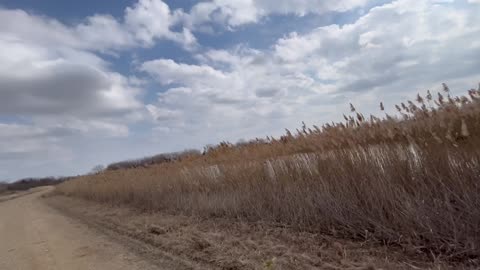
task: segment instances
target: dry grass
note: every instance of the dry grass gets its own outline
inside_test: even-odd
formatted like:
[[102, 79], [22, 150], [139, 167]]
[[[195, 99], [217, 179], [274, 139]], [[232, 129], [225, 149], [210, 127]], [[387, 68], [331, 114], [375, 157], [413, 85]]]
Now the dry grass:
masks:
[[7, 184], [0, 183], [0, 194], [7, 191], [8, 189], [7, 188]]
[[81, 177], [59, 186], [58, 191], [64, 194], [115, 204], [125, 204], [149, 211], [163, 211], [203, 217], [226, 217], [248, 221], [262, 221], [303, 230], [321, 232], [351, 239], [372, 240], [425, 253], [436, 259], [479, 264], [480, 252], [480, 90], [470, 90], [467, 97], [450, 97], [448, 86], [444, 86], [444, 93], [434, 99], [430, 93], [425, 97], [418, 96], [416, 101], [398, 105], [399, 116], [370, 117], [368, 120], [352, 106], [352, 116], [346, 116], [346, 122], [328, 124], [310, 129], [304, 125], [295, 135], [290, 132], [278, 139], [270, 138], [236, 146], [224, 142], [207, 150], [206, 154], [177, 162], [139, 169], [108, 171], [97, 175]]
[[314, 269], [336, 270], [340, 269], [361, 270], [386, 269], [426, 269], [473, 269], [460, 264], [450, 264], [440, 261], [425, 261], [424, 257], [413, 250], [406, 256], [404, 251], [399, 247], [369, 245], [364, 241], [354, 241], [333, 237], [320, 233], [304, 232], [291, 228], [280, 227], [262, 223], [234, 222], [226, 218], [198, 218], [194, 216], [172, 215], [161, 212], [151, 213], [143, 213], [133, 208], [107, 205], [63, 196], [54, 196], [47, 199], [48, 204], [65, 214], [88, 223], [89, 227], [98, 229], [118, 239], [126, 240], [125, 245], [130, 246], [138, 240], [146, 245], [140, 245], [139, 250], [147, 246], [146, 253], [154, 259], [169, 257], [178, 262], [193, 262], [204, 267], [172, 267], [168, 269], [240, 269], [283, 270]]

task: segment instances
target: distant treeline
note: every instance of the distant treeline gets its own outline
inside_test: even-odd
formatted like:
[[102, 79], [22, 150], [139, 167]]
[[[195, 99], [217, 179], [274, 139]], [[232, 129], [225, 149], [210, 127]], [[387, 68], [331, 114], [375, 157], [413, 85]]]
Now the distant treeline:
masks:
[[194, 157], [202, 155], [201, 151], [195, 150], [186, 150], [186, 151], [171, 153], [165, 153], [139, 159], [130, 160], [113, 163], [107, 166], [106, 170], [130, 169], [131, 168], [147, 167], [152, 165], [173, 162], [183, 160]]
[[56, 185], [72, 178], [74, 177], [46, 177], [44, 178], [28, 178], [22, 179], [12, 183], [4, 184], [0, 184], [0, 192], [3, 191], [18, 191], [27, 190], [31, 188], [42, 186], [52, 185]]

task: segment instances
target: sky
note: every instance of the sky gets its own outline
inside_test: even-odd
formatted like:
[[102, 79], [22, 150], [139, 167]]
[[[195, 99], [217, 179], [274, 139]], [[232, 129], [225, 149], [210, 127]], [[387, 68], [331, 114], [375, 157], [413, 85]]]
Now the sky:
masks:
[[340, 120], [352, 102], [363, 114], [381, 114], [378, 105], [382, 100], [389, 109], [399, 102], [415, 98], [416, 94], [440, 89], [444, 81], [454, 92], [460, 94], [477, 87], [480, 80], [480, 0], [203, 0], [119, 0], [115, 1], [13, 0], [0, 0], [0, 181], [11, 181], [26, 177], [63, 176], [87, 173], [96, 165], [190, 148], [202, 149], [204, 145], [272, 135], [280, 136], [286, 128], [295, 129], [304, 121], [308, 125]]

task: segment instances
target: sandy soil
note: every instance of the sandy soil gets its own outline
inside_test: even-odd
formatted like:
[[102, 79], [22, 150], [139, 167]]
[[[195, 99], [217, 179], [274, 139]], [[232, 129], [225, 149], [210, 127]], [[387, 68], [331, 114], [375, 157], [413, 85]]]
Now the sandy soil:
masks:
[[0, 270], [63, 270], [67, 269], [72, 270], [79, 269], [83, 270], [92, 269], [114, 270], [125, 269], [162, 269], [139, 256], [105, 236], [99, 234], [87, 228], [84, 224], [66, 217], [44, 204], [41, 195], [49, 191], [50, 187], [36, 189], [33, 193], [24, 193], [19, 196], [6, 196], [0, 204]]

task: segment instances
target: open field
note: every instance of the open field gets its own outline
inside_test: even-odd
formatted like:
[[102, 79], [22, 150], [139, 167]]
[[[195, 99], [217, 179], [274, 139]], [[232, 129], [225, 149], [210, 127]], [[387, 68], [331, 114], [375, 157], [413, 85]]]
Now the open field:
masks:
[[272, 224], [300, 233], [317, 233], [356, 242], [367, 242], [402, 250], [406, 254], [412, 253], [428, 262], [444, 262], [472, 267], [480, 265], [480, 90], [471, 89], [467, 96], [452, 97], [446, 85], [443, 93], [434, 97], [430, 92], [424, 97], [418, 96], [415, 102], [400, 103], [397, 116], [386, 115], [365, 117], [352, 106], [352, 115], [345, 116], [345, 122], [326, 124], [321, 127], [303, 127], [295, 133], [288, 131], [280, 138], [258, 139], [247, 144], [233, 145], [226, 142], [206, 149], [204, 155], [193, 155], [178, 161], [141, 168], [103, 172], [78, 178], [60, 185], [57, 189], [58, 193], [113, 205], [124, 205], [145, 211], [199, 218], [203, 220], [222, 218], [237, 222]]

